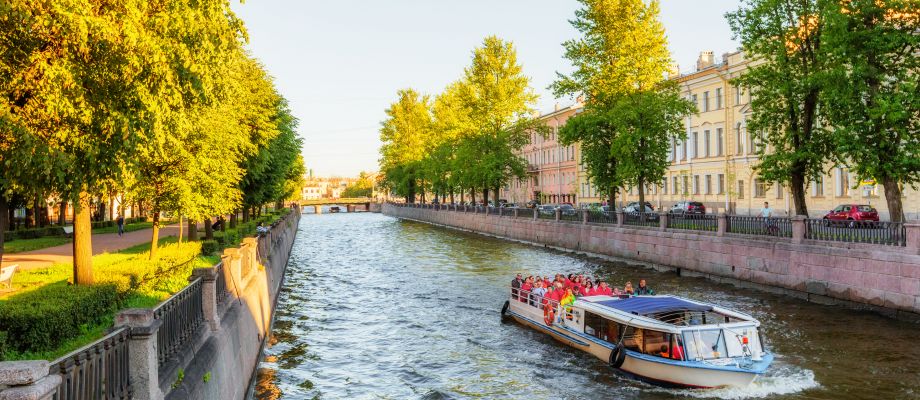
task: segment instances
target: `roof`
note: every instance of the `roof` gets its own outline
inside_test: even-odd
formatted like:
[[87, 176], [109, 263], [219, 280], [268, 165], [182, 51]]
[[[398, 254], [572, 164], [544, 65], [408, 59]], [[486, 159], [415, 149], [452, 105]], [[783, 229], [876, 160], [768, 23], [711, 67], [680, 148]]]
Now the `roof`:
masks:
[[593, 302], [594, 303], [622, 311], [638, 315], [647, 316], [654, 314], [665, 313], [679, 311], [702, 311], [706, 312], [714, 310], [712, 306], [692, 302], [678, 298], [667, 296], [655, 296], [653, 297], [641, 296], [624, 299], [617, 299]]

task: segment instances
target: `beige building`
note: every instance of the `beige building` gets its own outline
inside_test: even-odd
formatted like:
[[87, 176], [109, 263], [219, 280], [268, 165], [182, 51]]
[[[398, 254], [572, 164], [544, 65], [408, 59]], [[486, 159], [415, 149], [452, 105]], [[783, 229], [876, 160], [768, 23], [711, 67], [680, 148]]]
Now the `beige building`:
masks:
[[[730, 81], [744, 72], [749, 64], [741, 52], [724, 54], [720, 63], [716, 63], [712, 52], [702, 52], [698, 60], [696, 71], [675, 77], [680, 84], [684, 96], [696, 104], [699, 111], [685, 120], [687, 140], [672, 142], [669, 156], [671, 164], [666, 174], [666, 179], [657, 186], [648, 188], [646, 198], [658, 209], [669, 208], [681, 200], [702, 201], [710, 213], [726, 212], [743, 215], [756, 214], [767, 200], [778, 215], [789, 215], [794, 208], [788, 188], [760, 180], [753, 168], [758, 161], [755, 150], [756, 136], [747, 130], [746, 121], [751, 115], [750, 94], [731, 85]], [[808, 209], [811, 217], [819, 217], [840, 204], [870, 204], [878, 209], [883, 219], [888, 218], [883, 189], [878, 185], [866, 185], [845, 167], [828, 165], [825, 176], [810, 183], [806, 191]], [[908, 219], [920, 217], [920, 192], [908, 187], [904, 191], [904, 207]], [[580, 167], [579, 186], [581, 203], [599, 202]], [[635, 188], [625, 190], [625, 202], [639, 198]]]

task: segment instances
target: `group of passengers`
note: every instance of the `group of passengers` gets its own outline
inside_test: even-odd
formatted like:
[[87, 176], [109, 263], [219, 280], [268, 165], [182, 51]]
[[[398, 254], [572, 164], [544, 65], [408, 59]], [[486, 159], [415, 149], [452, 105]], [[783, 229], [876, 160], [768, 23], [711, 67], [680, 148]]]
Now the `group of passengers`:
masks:
[[607, 282], [599, 278], [594, 280], [581, 274], [572, 274], [566, 275], [558, 274], [552, 279], [548, 276], [529, 276], [525, 278], [519, 273], [512, 281], [512, 297], [516, 300], [528, 303], [535, 306], [544, 305], [550, 302], [557, 303], [563, 306], [572, 304], [576, 298], [586, 296], [596, 296], [603, 295], [617, 297], [625, 297], [649, 295], [654, 295], [654, 291], [646, 285], [646, 279], [641, 279], [637, 288], [634, 288], [631, 281], [627, 281], [622, 289], [608, 286]]

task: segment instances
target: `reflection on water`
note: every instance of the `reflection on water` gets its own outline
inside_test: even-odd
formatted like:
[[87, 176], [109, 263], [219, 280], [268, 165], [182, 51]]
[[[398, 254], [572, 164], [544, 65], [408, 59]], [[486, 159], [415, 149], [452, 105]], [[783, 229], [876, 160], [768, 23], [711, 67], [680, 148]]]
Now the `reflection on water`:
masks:
[[[304, 216], [278, 306], [272, 339], [260, 368], [256, 397], [262, 399], [338, 399], [347, 398], [398, 399], [452, 399], [475, 398], [570, 399], [774, 398], [793, 399], [884, 398], [920, 398], [920, 352], [918, 326], [862, 312], [817, 305], [783, 297], [617, 263], [604, 262], [500, 240], [365, 213]], [[618, 375], [602, 361], [514, 323], [500, 324], [499, 310], [506, 297], [507, 286], [515, 272], [547, 274], [581, 271], [602, 277], [618, 285], [644, 276], [657, 291], [718, 303], [751, 314], [762, 321], [766, 346], [778, 355], [769, 373], [749, 388], [712, 390], [671, 390], [648, 385]]]

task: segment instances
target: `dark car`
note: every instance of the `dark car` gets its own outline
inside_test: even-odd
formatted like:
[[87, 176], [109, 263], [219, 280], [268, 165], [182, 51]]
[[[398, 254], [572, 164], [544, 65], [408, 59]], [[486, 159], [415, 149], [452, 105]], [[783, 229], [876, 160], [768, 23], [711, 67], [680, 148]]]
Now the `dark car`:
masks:
[[879, 216], [877, 210], [870, 205], [847, 204], [845, 205], [840, 205], [826, 214], [823, 218], [824, 220], [833, 221], [843, 221], [847, 220], [852, 221], [879, 221]]
[[573, 205], [568, 203], [565, 203], [558, 206], [561, 215], [569, 216], [573, 216], [577, 214], [577, 212]]
[[695, 201], [682, 201], [673, 206], [670, 210], [670, 213], [677, 214], [706, 214], [706, 209], [703, 203]]
[[555, 215], [555, 210], [557, 206], [556, 205], [548, 204], [544, 204], [546, 205], [541, 205], [537, 206], [537, 207], [539, 214], [544, 215]]
[[540, 202], [536, 200], [531, 200], [526, 203], [526, 208], [535, 208], [539, 206], [540, 206]]
[[[629, 202], [624, 208], [624, 212], [631, 208], [634, 213], [638, 208], [638, 202], [636, 201], [632, 201], [634, 202]], [[647, 208], [653, 211], [654, 211], [654, 208], [650, 202], [646, 201], [645, 204]]]
[[[636, 201], [628, 205], [623, 209], [624, 213], [636, 213], [640, 212], [639, 205]], [[650, 214], [654, 213], [654, 209], [647, 203], [642, 212]]]

